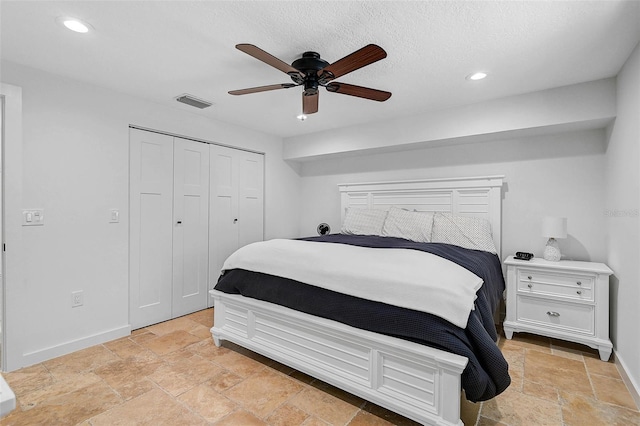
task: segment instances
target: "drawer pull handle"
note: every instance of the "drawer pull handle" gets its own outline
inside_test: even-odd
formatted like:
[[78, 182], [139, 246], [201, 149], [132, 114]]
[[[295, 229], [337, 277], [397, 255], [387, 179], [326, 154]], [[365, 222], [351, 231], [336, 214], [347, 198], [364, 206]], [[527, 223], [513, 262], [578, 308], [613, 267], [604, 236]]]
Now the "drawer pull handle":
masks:
[[526, 277], [530, 280], [532, 279], [532, 276], [530, 276]]
[[532, 284], [528, 284], [528, 288], [532, 288]]
[[582, 284], [581, 281], [577, 281], [577, 285], [580, 286]]
[[552, 317], [558, 317], [561, 315], [558, 312], [548, 311], [547, 314], [548, 315]]
[[578, 295], [581, 295], [582, 293], [579, 289], [577, 292]]

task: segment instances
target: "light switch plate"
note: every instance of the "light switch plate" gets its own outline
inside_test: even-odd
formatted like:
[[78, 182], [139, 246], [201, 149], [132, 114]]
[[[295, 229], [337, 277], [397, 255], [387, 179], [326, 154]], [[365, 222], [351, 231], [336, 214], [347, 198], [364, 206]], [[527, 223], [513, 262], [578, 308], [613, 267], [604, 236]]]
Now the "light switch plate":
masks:
[[119, 210], [117, 209], [111, 209], [110, 212], [110, 216], [109, 223], [119, 223]]
[[22, 226], [40, 226], [44, 225], [44, 216], [43, 209], [25, 209], [22, 213]]

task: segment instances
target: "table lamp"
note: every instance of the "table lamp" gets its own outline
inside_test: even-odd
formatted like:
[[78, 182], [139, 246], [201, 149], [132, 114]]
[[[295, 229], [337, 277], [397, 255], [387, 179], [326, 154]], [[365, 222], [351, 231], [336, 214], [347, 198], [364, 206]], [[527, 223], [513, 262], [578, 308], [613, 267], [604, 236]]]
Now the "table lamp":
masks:
[[543, 237], [549, 237], [543, 254], [543, 259], [550, 261], [559, 261], [561, 257], [561, 253], [556, 238], [567, 238], [567, 218], [553, 217], [545, 217], [543, 221], [542, 230]]

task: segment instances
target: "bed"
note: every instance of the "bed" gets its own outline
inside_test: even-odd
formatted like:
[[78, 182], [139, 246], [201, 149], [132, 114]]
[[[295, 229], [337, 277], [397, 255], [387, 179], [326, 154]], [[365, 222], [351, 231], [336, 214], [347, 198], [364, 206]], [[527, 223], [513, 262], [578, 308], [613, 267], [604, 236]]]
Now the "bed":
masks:
[[[227, 340], [278, 361], [421, 423], [432, 425], [460, 425], [460, 396], [464, 384], [467, 399], [474, 401], [486, 400], [500, 393], [509, 385], [508, 366], [495, 345], [496, 334], [492, 315], [505, 287], [500, 263], [502, 176], [487, 177], [345, 184], [340, 185], [343, 230], [356, 213], [403, 217], [413, 213], [436, 212], [434, 217], [477, 218], [491, 225], [490, 244], [493, 252], [455, 246], [441, 236], [437, 243], [412, 241], [391, 232], [384, 235], [332, 235], [294, 240], [275, 240], [257, 244], [235, 253], [225, 263], [225, 271], [211, 294], [214, 299], [214, 325], [211, 330], [216, 346]], [[432, 262], [445, 270], [442, 261], [455, 268], [429, 279], [444, 289], [437, 292], [408, 287], [399, 292], [396, 285], [407, 284], [433, 270]], [[395, 265], [402, 265], [401, 273], [384, 274], [392, 268], [358, 265], [356, 259], [376, 266], [387, 258]], [[444, 305], [447, 319], [421, 309], [430, 303], [435, 310]], [[448, 302], [459, 297], [466, 309]], [[369, 288], [376, 280], [382, 285], [372, 292]], [[359, 276], [362, 269], [371, 269], [369, 276]], [[343, 266], [345, 257], [349, 259], [349, 268]], [[314, 263], [321, 267], [309, 273]]]

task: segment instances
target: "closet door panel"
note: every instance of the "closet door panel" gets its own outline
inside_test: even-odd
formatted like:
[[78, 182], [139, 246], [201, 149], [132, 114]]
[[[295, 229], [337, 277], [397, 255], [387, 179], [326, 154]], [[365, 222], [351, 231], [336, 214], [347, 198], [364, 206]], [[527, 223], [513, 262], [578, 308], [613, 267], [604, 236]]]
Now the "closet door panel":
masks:
[[171, 275], [171, 270], [163, 261], [171, 256], [170, 250], [166, 250], [166, 243], [169, 238], [166, 224], [157, 212], [162, 211], [162, 196], [158, 194], [143, 194], [139, 197], [139, 213], [136, 218], [140, 222], [139, 233], [139, 250], [136, 250], [140, 260], [138, 277], [139, 283], [137, 294], [138, 300], [137, 307], [142, 308], [159, 307], [164, 306], [161, 311], [170, 313], [170, 302], [167, 298], [168, 294], [165, 288], [171, 284], [167, 277]]
[[[240, 247], [263, 239], [264, 183], [264, 155], [226, 147], [211, 145], [210, 150], [211, 177], [210, 186], [211, 193], [210, 198], [210, 237], [209, 241], [210, 253], [210, 288], [214, 288], [225, 260]], [[208, 306], [212, 306], [211, 299]]]
[[171, 315], [172, 254], [173, 174], [173, 137], [132, 129], [130, 133], [130, 270], [129, 274], [130, 286], [130, 320], [133, 330], [168, 319]]
[[176, 317], [206, 308], [208, 301], [208, 275], [209, 261], [208, 257], [209, 207], [209, 154], [208, 145], [175, 137], [174, 142], [174, 212], [173, 235], [173, 303], [172, 316]]
[[264, 214], [263, 215], [264, 195], [264, 156], [259, 154], [244, 152], [239, 153], [239, 179], [239, 190], [238, 194], [239, 198], [239, 248], [250, 243], [263, 240]]
[[238, 248], [238, 232], [237, 228], [238, 210], [238, 186], [236, 150], [211, 144], [210, 149], [211, 179], [210, 183], [211, 199], [210, 230], [210, 248], [211, 254], [210, 259], [211, 281], [210, 288], [214, 287], [220, 273], [224, 260]]

